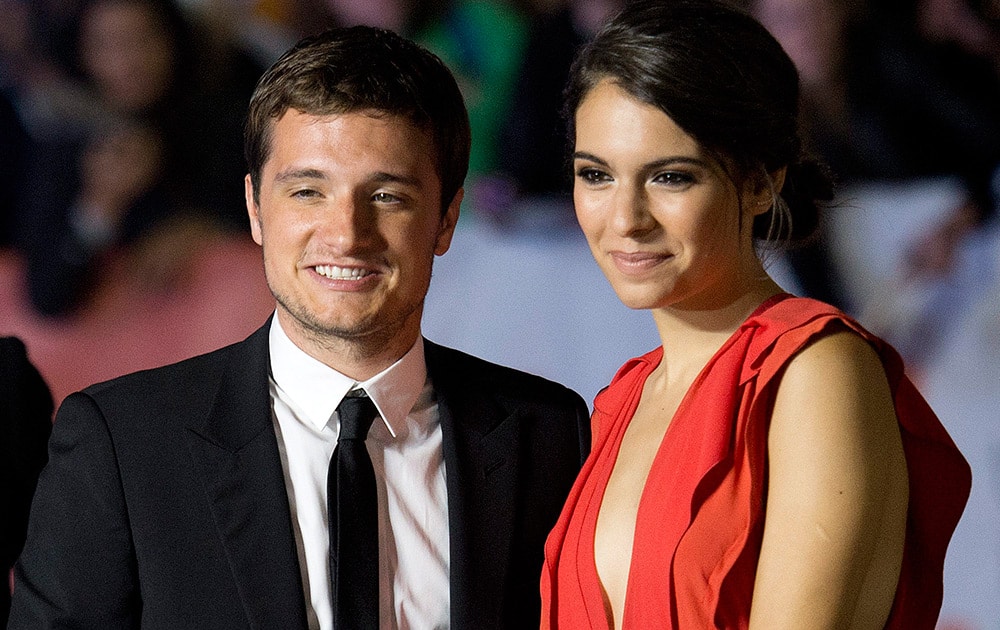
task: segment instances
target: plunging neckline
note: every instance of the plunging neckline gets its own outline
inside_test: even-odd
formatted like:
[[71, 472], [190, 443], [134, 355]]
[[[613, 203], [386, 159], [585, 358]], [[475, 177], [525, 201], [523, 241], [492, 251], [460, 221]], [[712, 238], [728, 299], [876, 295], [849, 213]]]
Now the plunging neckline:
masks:
[[[750, 313], [711, 356], [689, 385], [673, 413], [657, 448], [643, 484], [632, 528], [632, 544], [624, 603], [621, 618], [623, 622], [628, 618], [634, 574], [637, 566], [636, 555], [640, 524], [644, 522], [642, 516], [648, 509], [649, 479], [656, 478], [667, 464], [666, 450], [668, 450], [672, 435], [677, 432], [677, 420], [681, 418], [712, 367], [745, 332], [746, 323], [778, 302], [791, 295], [783, 292], [767, 298]], [[640, 383], [631, 394], [624, 409], [627, 419], [617, 427], [611, 447], [613, 455], [607, 468], [602, 475], [593, 527], [586, 530], [591, 533], [585, 547], [588, 551], [586, 561], [593, 567], [595, 579], [593, 585], [597, 590], [597, 598], [589, 600], [601, 602], [601, 615], [606, 623], [601, 627], [611, 630], [613, 619], [609, 619], [604, 587], [596, 563], [596, 540], [597, 524], [607, 489], [617, 463], [624, 437], [634, 418], [642, 397], [642, 392], [649, 377], [663, 360], [663, 349], [662, 345], [649, 355], [647, 364], [643, 369]]]

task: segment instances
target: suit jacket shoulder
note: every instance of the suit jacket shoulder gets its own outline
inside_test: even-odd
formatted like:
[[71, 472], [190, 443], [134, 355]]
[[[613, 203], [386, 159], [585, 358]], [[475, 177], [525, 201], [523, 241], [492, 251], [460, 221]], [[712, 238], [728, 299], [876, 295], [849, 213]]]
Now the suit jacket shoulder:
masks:
[[144, 416], [181, 409], [188, 410], [205, 408], [217, 402], [220, 387], [233, 386], [240, 390], [267, 391], [268, 357], [267, 332], [269, 327], [265, 325], [246, 339], [213, 351], [164, 366], [139, 371], [89, 386], [80, 393], [94, 399], [102, 408], [129, 415], [133, 422], [137, 413]]

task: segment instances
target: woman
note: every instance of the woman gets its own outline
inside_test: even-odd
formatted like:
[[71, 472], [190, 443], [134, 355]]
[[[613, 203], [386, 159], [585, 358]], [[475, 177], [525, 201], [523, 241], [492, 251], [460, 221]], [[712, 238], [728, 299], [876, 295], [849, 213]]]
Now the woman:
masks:
[[943, 553], [969, 493], [970, 470], [939, 422], [905, 376], [898, 354], [841, 312], [821, 302], [788, 296], [766, 273], [756, 251], [761, 243], [802, 240], [817, 224], [817, 201], [831, 197], [831, 185], [821, 167], [802, 157], [797, 132], [797, 74], [791, 61], [767, 31], [748, 15], [716, 0], [639, 1], [631, 3], [578, 56], [567, 87], [577, 217], [599, 265], [627, 307], [651, 309], [663, 346], [626, 364], [594, 402], [592, 453], [546, 546], [543, 628], [932, 628], [940, 606]]
[[228, 63], [216, 63], [172, 0], [83, 0], [79, 5], [76, 45], [78, 71], [89, 94], [82, 120], [58, 120], [59, 133], [36, 137], [28, 148], [30, 158], [22, 193], [18, 244], [26, 257], [28, 293], [37, 312], [49, 316], [73, 315], [87, 305], [92, 291], [101, 284], [108, 259], [124, 253], [138, 283], [151, 290], [166, 288], [184, 277], [188, 257], [203, 237], [216, 235], [217, 228], [244, 229], [246, 220], [240, 185], [244, 173], [240, 127], [245, 100], [239, 86], [229, 80]]

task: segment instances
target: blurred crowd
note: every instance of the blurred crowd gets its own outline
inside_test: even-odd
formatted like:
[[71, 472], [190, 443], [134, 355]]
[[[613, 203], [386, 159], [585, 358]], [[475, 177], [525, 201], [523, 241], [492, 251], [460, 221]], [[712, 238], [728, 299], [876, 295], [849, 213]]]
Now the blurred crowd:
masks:
[[[412, 37], [440, 55], [456, 73], [467, 98], [474, 140], [465, 214], [503, 225], [517, 225], [533, 213], [550, 213], [570, 221], [567, 145], [560, 111], [562, 87], [572, 55], [623, 0], [0, 0], [0, 246], [23, 256], [28, 296], [39, 314], [62, 317], [83, 307], [108, 255], [123, 256], [149, 287], [165, 287], [183, 277], [186, 252], [217, 233], [243, 231], [241, 123], [248, 97], [259, 74], [298, 38], [329, 26], [363, 23], [387, 27]], [[963, 239], [996, 215], [1000, 153], [1000, 2], [989, 0], [746, 0], [748, 7], [773, 31], [801, 69], [807, 149], [823, 157], [842, 183], [954, 176], [962, 186], [936, 224], [925, 226], [907, 261], [913, 275], [946, 274]], [[802, 291], [850, 309], [851, 301], [829, 253], [829, 235], [821, 231], [812, 244], [787, 256]]]
[[[755, 0], [755, 12], [782, 44], [800, 69], [803, 119], [810, 150], [824, 159], [843, 185], [865, 181], [903, 180], [954, 175], [961, 182], [960, 191], [935, 225], [928, 225], [906, 256], [910, 274], [937, 275], [949, 273], [961, 240], [995, 215], [998, 202], [997, 176], [1000, 159], [1000, 3], [985, 0]], [[791, 255], [791, 261], [807, 292], [850, 308], [839, 289], [843, 285], [829, 272], [828, 235], [821, 232], [814, 245]]]

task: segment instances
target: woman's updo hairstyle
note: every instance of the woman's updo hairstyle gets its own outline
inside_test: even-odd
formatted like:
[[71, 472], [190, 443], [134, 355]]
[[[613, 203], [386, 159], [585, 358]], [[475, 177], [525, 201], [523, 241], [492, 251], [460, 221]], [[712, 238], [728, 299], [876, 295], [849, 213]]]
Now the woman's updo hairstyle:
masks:
[[752, 182], [768, 187], [771, 173], [787, 166], [785, 184], [768, 212], [756, 217], [752, 233], [758, 240], [800, 242], [812, 235], [819, 221], [819, 201], [831, 200], [833, 192], [829, 173], [815, 160], [804, 158], [798, 131], [799, 80], [793, 62], [770, 33], [748, 13], [722, 0], [633, 0], [582, 49], [573, 64], [565, 94], [565, 110], [571, 144], [575, 135], [575, 114], [586, 94], [606, 78], [637, 99], [663, 111], [723, 166], [737, 185]]

